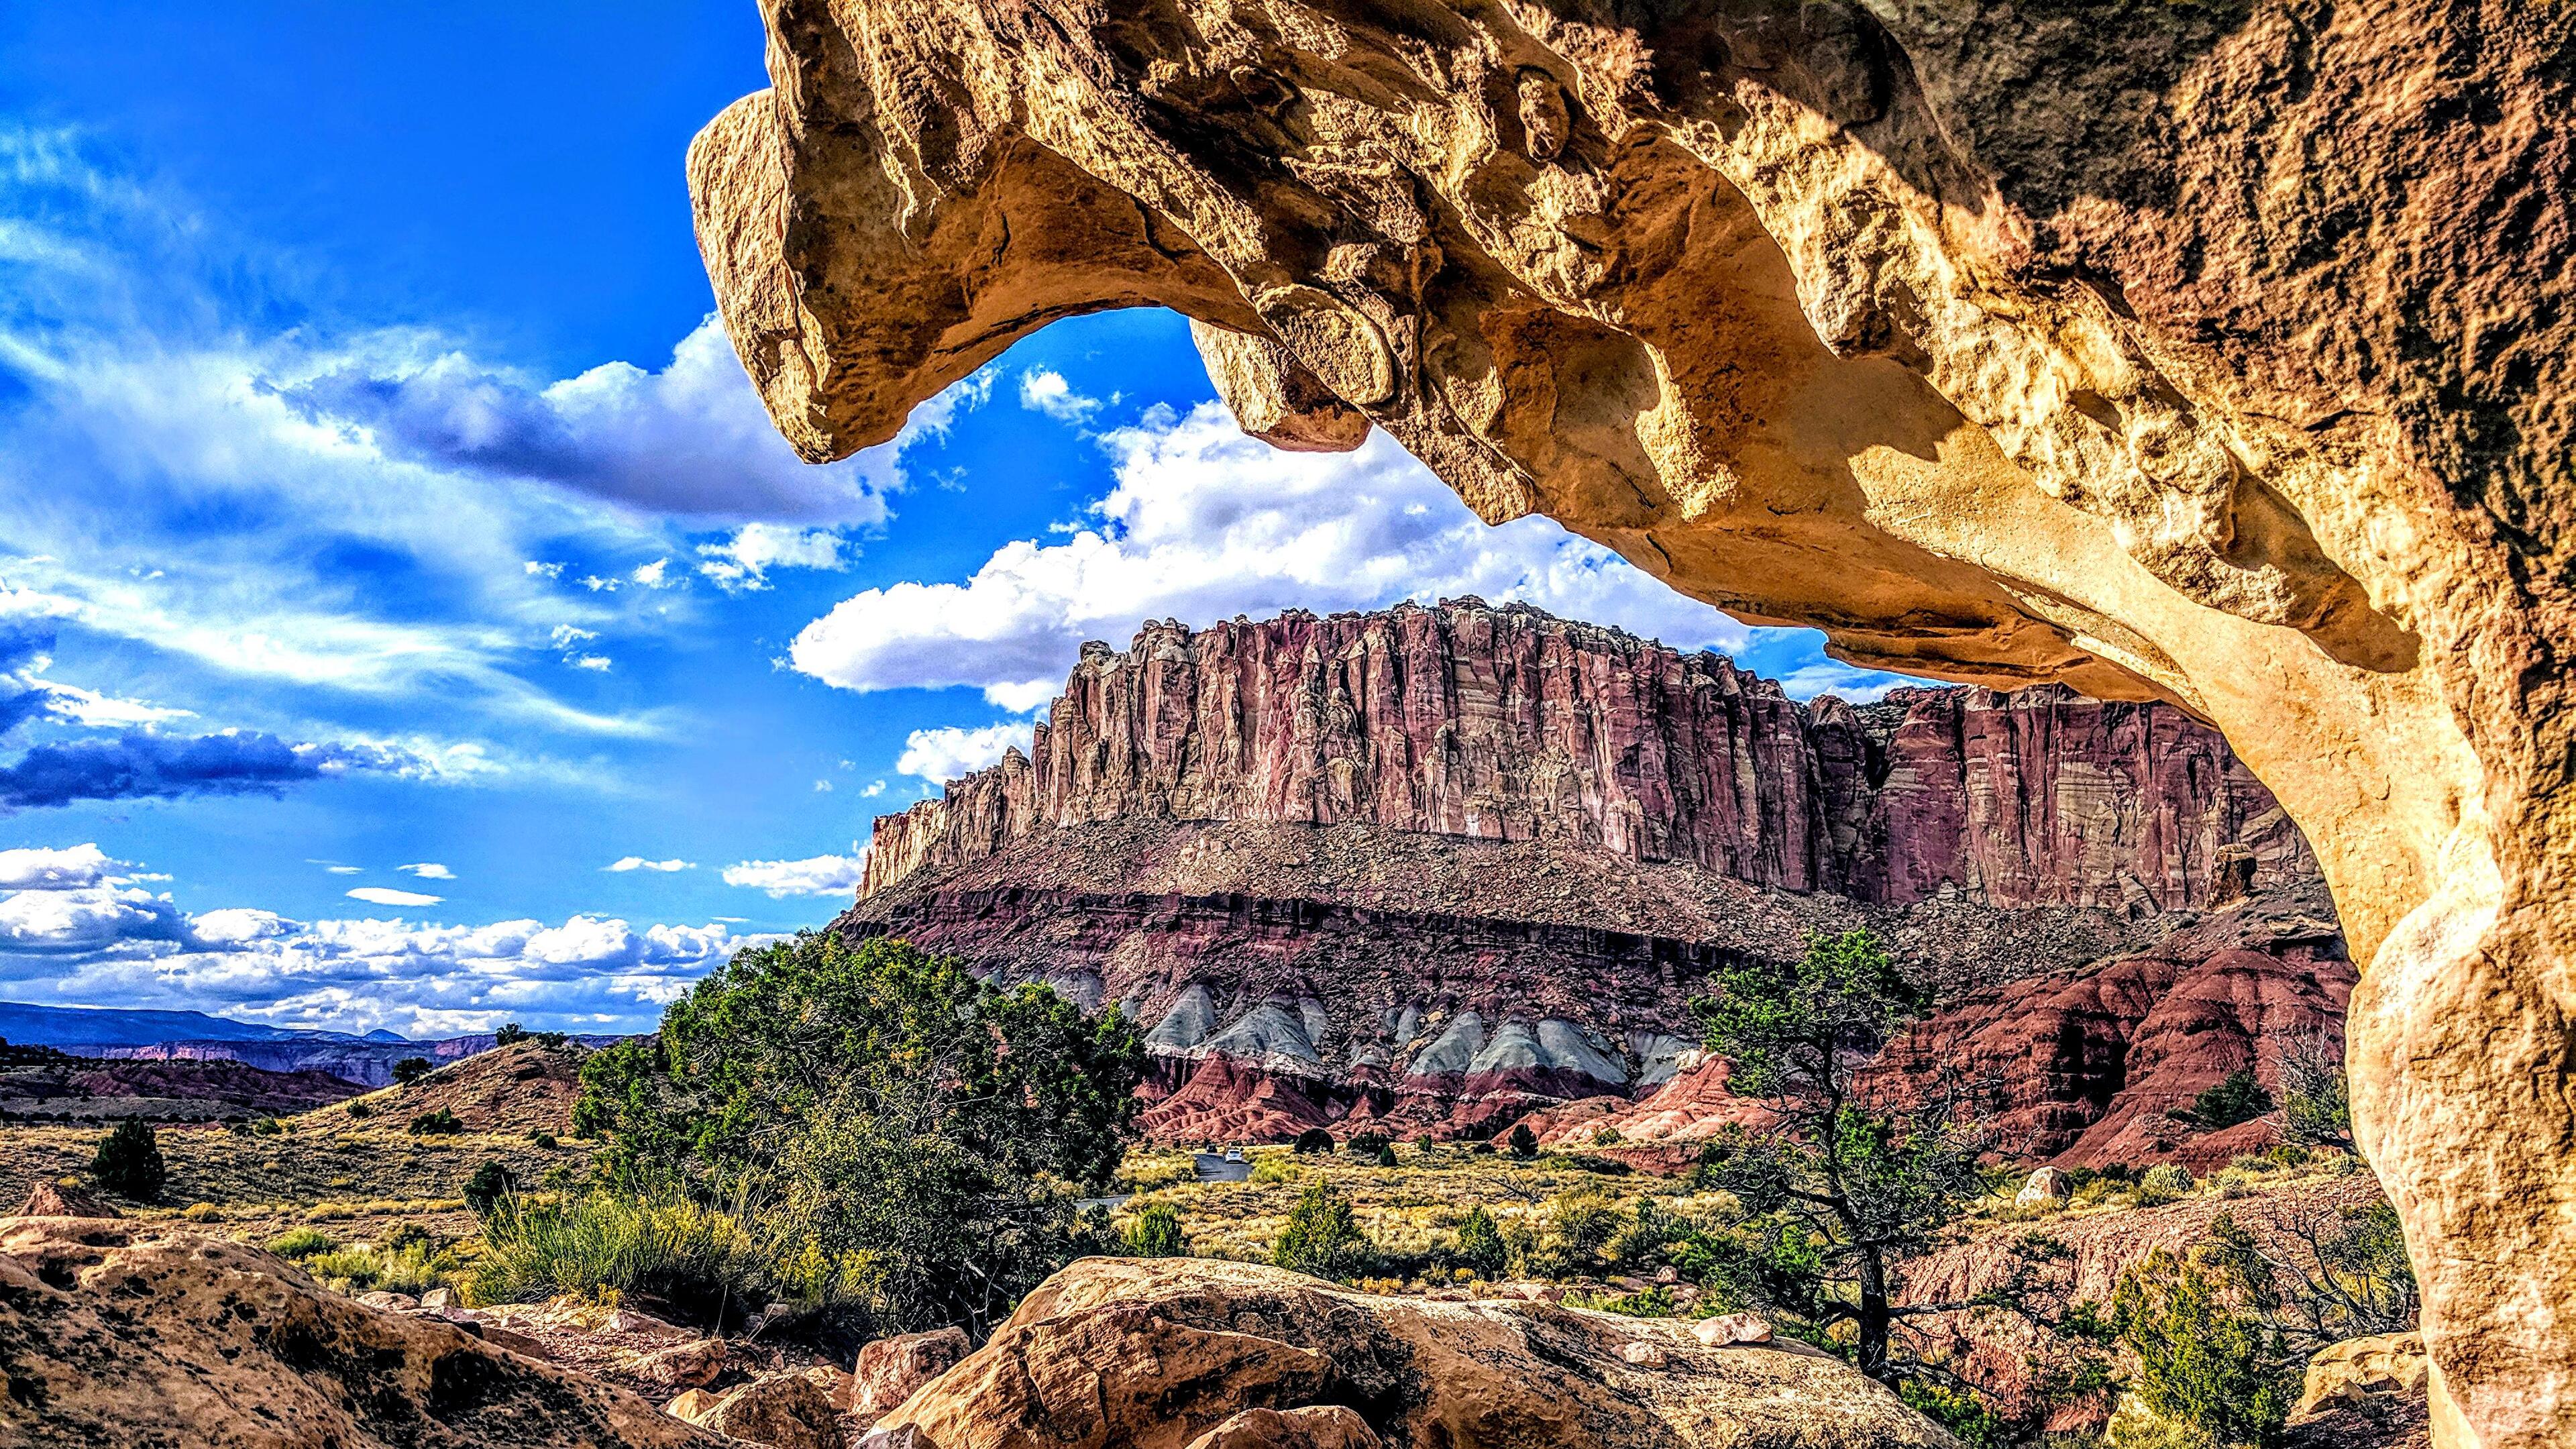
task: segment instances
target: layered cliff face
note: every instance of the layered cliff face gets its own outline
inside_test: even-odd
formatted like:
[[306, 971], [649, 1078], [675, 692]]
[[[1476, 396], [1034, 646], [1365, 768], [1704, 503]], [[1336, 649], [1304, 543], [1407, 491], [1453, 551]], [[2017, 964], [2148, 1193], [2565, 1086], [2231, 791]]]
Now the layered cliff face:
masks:
[[[1636, 1097], [1663, 1085], [1695, 1035], [1685, 1001], [1726, 960], [1797, 953], [1807, 933], [1870, 927], [1947, 996], [2150, 949], [2215, 905], [2313, 879], [2304, 841], [2214, 735], [2167, 705], [2087, 702], [2064, 691], [1903, 690], [1861, 709], [1827, 698], [1807, 707], [1714, 654], [1685, 655], [1611, 630], [1465, 600], [1365, 614], [1144, 629], [1127, 652], [1088, 648], [1030, 749], [876, 825], [867, 884], [844, 929], [897, 934], [1010, 980], [1046, 980], [1091, 1005], [1114, 1000], [1146, 1024], [1161, 1066], [1146, 1126], [1169, 1137], [1281, 1137], [1327, 1121], [1457, 1133], [1490, 1130], [1536, 1108], [1601, 1094]], [[2028, 1111], [2086, 1125], [2118, 1109], [2098, 1071], [2077, 1090], [2063, 1074], [2017, 1083]]]
[[2086, 701], [2065, 691], [1903, 690], [1862, 711], [1829, 699], [1810, 711], [1716, 654], [1686, 654], [1602, 628], [1467, 600], [1379, 613], [1229, 622], [1195, 633], [1174, 622], [1146, 625], [1126, 652], [1090, 645], [1029, 749], [874, 827], [863, 897], [923, 870], [954, 871], [1039, 832], [1111, 820], [1349, 825], [1484, 841], [1538, 842], [1645, 863], [1676, 862], [1749, 884], [1904, 905], [1953, 887], [1999, 908], [2051, 905], [2163, 911], [2204, 905], [2233, 884], [2219, 857], [2244, 851], [2256, 884], [2314, 873], [2304, 841], [2217, 735], [2171, 707]]

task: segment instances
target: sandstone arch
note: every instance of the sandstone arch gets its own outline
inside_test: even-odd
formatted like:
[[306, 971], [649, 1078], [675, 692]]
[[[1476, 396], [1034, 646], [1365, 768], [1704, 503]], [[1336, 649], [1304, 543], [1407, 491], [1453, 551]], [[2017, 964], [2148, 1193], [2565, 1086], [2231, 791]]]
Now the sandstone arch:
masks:
[[2576, 16], [2507, 0], [2115, 0], [2017, 7], [1983, 0], [1312, 0], [764, 0], [773, 86], [719, 115], [689, 156], [700, 238], [735, 343], [788, 438], [818, 461], [891, 437], [909, 407], [1057, 316], [1148, 303], [1190, 314], [1218, 385], [1246, 426], [1287, 446], [1340, 448], [1383, 426], [1492, 520], [1540, 510], [1741, 619], [1821, 626], [1844, 658], [1952, 679], [2173, 698], [2219, 725], [2315, 842], [2365, 972], [2350, 1025], [2358, 1130], [2403, 1214], [2425, 1288], [2439, 1439], [2489, 1449], [2560, 1442], [2576, 1419], [2576, 1035], [2576, 735], [2567, 706], [2576, 246], [2566, 203]]

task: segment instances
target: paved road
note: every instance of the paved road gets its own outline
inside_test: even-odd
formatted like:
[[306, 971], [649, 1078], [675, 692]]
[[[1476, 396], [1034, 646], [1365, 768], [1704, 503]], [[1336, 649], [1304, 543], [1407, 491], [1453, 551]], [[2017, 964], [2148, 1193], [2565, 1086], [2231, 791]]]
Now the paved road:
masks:
[[1220, 1154], [1202, 1152], [1195, 1154], [1196, 1177], [1201, 1182], [1244, 1182], [1249, 1180], [1252, 1165], [1247, 1161], [1230, 1162]]

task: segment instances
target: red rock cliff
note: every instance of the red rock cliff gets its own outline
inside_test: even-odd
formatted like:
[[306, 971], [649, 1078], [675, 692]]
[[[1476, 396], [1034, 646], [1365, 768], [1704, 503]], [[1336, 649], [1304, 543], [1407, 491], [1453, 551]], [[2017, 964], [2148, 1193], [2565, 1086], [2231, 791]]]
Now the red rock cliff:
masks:
[[1325, 618], [1301, 612], [1192, 632], [1172, 621], [1146, 625], [1125, 653], [1090, 644], [1027, 753], [951, 784], [943, 798], [876, 821], [862, 899], [920, 870], [962, 867], [1043, 829], [1119, 819], [1353, 824], [1474, 839], [1555, 841], [1642, 861], [1678, 861], [1752, 884], [1903, 905], [1955, 887], [1997, 906], [2077, 905], [2146, 911], [2201, 906], [2222, 890], [2221, 848], [2244, 846], [2264, 880], [2313, 874], [2307, 846], [2216, 734], [2168, 705], [2097, 703], [2053, 686], [2017, 692], [1911, 688], [1859, 709], [1828, 697], [1808, 708], [1717, 654], [1684, 652], [1528, 608], [1466, 600]]

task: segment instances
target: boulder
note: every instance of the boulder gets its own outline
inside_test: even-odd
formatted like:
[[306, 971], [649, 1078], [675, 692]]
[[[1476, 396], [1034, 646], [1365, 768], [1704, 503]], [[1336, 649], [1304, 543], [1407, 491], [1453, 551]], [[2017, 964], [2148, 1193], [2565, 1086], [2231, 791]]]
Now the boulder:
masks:
[[[825, 1391], [803, 1374], [788, 1373], [762, 1378], [735, 1388], [711, 1400], [700, 1398], [690, 1405], [696, 1412], [680, 1416], [733, 1438], [778, 1449], [844, 1449], [846, 1436], [839, 1412]], [[672, 1412], [679, 1413], [679, 1401], [675, 1401]]]
[[123, 1215], [103, 1199], [85, 1189], [50, 1181], [40, 1181], [31, 1190], [16, 1215], [32, 1217], [119, 1218]]
[[[1706, 1449], [1948, 1449], [1954, 1441], [1875, 1382], [1828, 1355], [1702, 1344], [1684, 1325], [1508, 1301], [1445, 1302], [1357, 1293], [1279, 1269], [1210, 1260], [1082, 1259], [1039, 1286], [981, 1349], [907, 1399], [863, 1443], [873, 1449], [1188, 1449], [1213, 1444], [1367, 1444], [1339, 1414], [1291, 1418], [1291, 1410], [1350, 1405], [1386, 1443], [1501, 1449], [1548, 1444], [1623, 1449], [1686, 1444]], [[1635, 1363], [1621, 1350], [1642, 1341], [1661, 1351], [1659, 1362]]]
[[1187, 1449], [1380, 1449], [1381, 1441], [1358, 1412], [1338, 1404], [1281, 1411], [1268, 1408], [1249, 1409], [1235, 1415], [1190, 1443]]
[[962, 1329], [951, 1326], [932, 1331], [894, 1336], [870, 1342], [859, 1351], [850, 1379], [847, 1405], [850, 1412], [872, 1421], [900, 1404], [925, 1383], [966, 1357], [972, 1348]]
[[2071, 1195], [2072, 1188], [2068, 1174], [2054, 1167], [2041, 1167], [2033, 1172], [2016, 1195], [2015, 1204], [2024, 1207], [2063, 1202]]
[[2350, 1400], [2379, 1395], [2422, 1397], [2426, 1392], [2428, 1365], [2422, 1335], [2416, 1331], [2351, 1339], [2331, 1345], [2312, 1356], [2305, 1373], [2302, 1392], [2293, 1417], [2309, 1415], [2331, 1400]]
[[613, 1371], [661, 1389], [674, 1390], [701, 1387], [714, 1381], [725, 1369], [728, 1351], [724, 1340], [711, 1338], [690, 1340], [665, 1347], [621, 1354], [614, 1362]]
[[539, 1425], [549, 1449], [717, 1449], [724, 1441], [659, 1413], [646, 1401], [599, 1381], [502, 1350], [476, 1337], [471, 1326], [417, 1314], [383, 1312], [323, 1288], [292, 1264], [254, 1248], [167, 1224], [59, 1218], [0, 1219], [0, 1364], [6, 1364], [10, 1392], [0, 1396], [0, 1441], [16, 1449], [96, 1449], [102, 1445], [338, 1446], [342, 1449], [523, 1449]]
[[419, 1300], [411, 1295], [385, 1290], [372, 1290], [355, 1295], [356, 1301], [371, 1308], [392, 1312], [405, 1312], [415, 1310], [421, 1306]]

